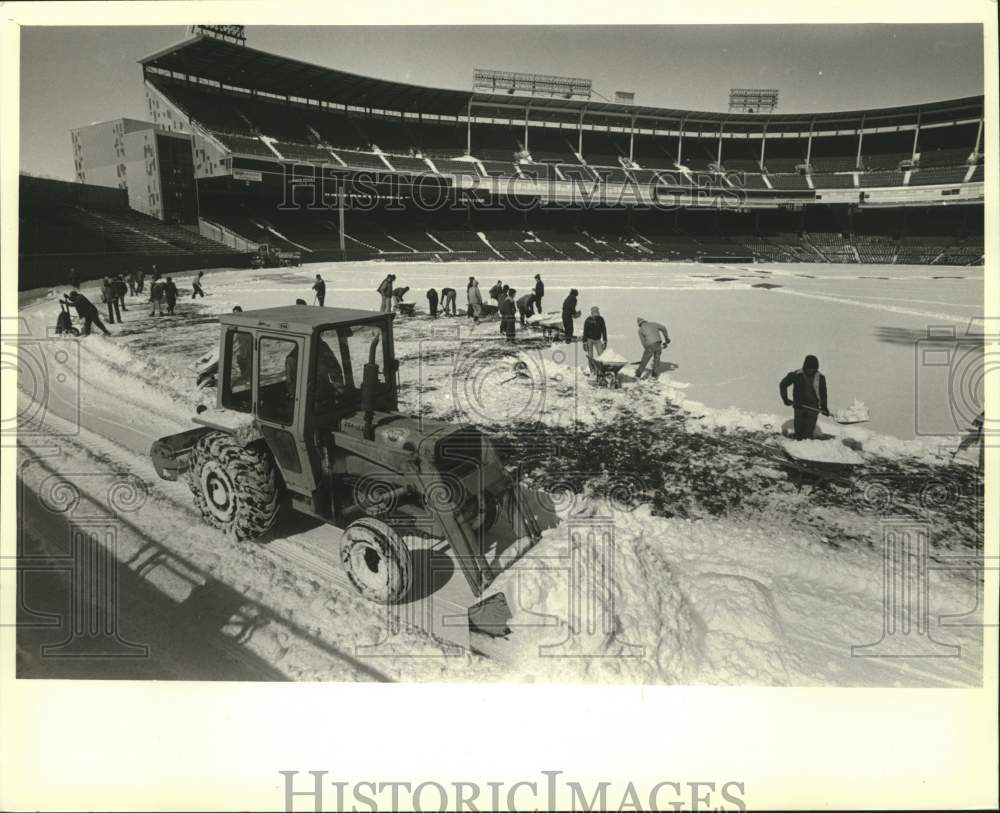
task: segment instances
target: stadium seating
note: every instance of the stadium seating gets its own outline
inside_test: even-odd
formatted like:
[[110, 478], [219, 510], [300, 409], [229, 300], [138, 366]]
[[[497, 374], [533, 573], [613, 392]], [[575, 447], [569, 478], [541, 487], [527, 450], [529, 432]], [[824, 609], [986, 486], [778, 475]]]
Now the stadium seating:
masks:
[[595, 165], [590, 165], [592, 172], [600, 178], [603, 182], [610, 183], [631, 183], [629, 174], [619, 166]]
[[907, 152], [889, 153], [885, 153], [870, 155], [863, 154], [861, 158], [862, 168], [869, 170], [893, 170], [897, 168], [901, 162], [912, 160], [912, 153], [908, 151]]
[[587, 163], [611, 166], [620, 166], [619, 157], [626, 157], [628, 153], [628, 145], [629, 135], [622, 133], [614, 133], [603, 131], [584, 131], [583, 136], [583, 156]]
[[258, 138], [247, 135], [237, 135], [226, 133], [214, 133], [215, 138], [235, 154], [267, 157], [271, 159], [277, 159], [276, 153]]
[[579, 163], [574, 153], [575, 141], [575, 132], [569, 129], [541, 128], [529, 128], [528, 141], [528, 150], [533, 160], [537, 162], [554, 163]]
[[147, 254], [231, 253], [232, 248], [200, 236], [197, 232], [168, 224], [128, 209], [109, 211], [76, 206], [32, 211], [33, 216], [21, 218], [19, 223], [21, 242], [18, 252], [27, 254], [82, 253], [114, 254], [118, 253]]
[[389, 172], [388, 168], [379, 155], [348, 150], [338, 148], [334, 151], [337, 157], [341, 159], [345, 165], [355, 169], [382, 172]]
[[862, 263], [890, 264], [894, 261], [898, 248], [897, 241], [893, 238], [885, 236], [859, 235], [852, 235], [851, 241], [857, 250], [858, 255]]
[[823, 158], [811, 159], [809, 164], [814, 173], [824, 174], [848, 172], [856, 169], [856, 156], [832, 156]]
[[904, 174], [899, 171], [888, 171], [876, 172], [870, 171], [859, 174], [859, 178], [861, 187], [885, 187], [902, 185]]
[[274, 145], [284, 158], [310, 162], [318, 162], [332, 164], [336, 163], [329, 149], [313, 145], [292, 143], [281, 141]]
[[596, 180], [594, 174], [588, 167], [581, 165], [569, 165], [561, 164], [556, 167], [563, 180], [583, 184], [588, 188], [594, 185]]
[[480, 174], [475, 163], [471, 161], [464, 161], [436, 158], [433, 162], [439, 173], [456, 175], [480, 177]]
[[760, 170], [759, 159], [747, 158], [724, 158], [723, 165], [725, 170], [733, 172], [740, 172], [759, 173]]
[[917, 149], [921, 166], [947, 166], [965, 164], [975, 147], [978, 126], [975, 122], [962, 124], [933, 127], [924, 126], [920, 130], [917, 141]]
[[520, 177], [516, 167], [511, 161], [502, 161], [482, 160], [480, 163], [488, 176], [499, 178], [515, 178]]
[[765, 190], [769, 189], [762, 175], [758, 173], [744, 172], [731, 172], [726, 175], [732, 187], [756, 190]]
[[921, 168], [936, 167], [944, 167], [966, 165], [971, 154], [971, 148], [943, 148], [939, 149], [923, 149], [918, 155], [919, 164]]
[[769, 172], [768, 177], [773, 187], [777, 189], [781, 189], [802, 190], [810, 188], [807, 180], [807, 176], [796, 173], [774, 174]]
[[811, 177], [813, 185], [817, 189], [830, 188], [828, 189], [841, 188], [854, 188], [855, 185], [853, 173], [833, 174], [823, 174], [813, 173]]
[[968, 167], [964, 165], [956, 167], [936, 166], [925, 167], [922, 163], [920, 169], [912, 171], [909, 180], [909, 186], [934, 184], [961, 183], [968, 171]]
[[425, 160], [411, 156], [391, 155], [386, 155], [385, 157], [395, 170], [402, 172], [423, 173], [431, 173], [430, 167]]
[[797, 172], [797, 167], [805, 164], [804, 158], [772, 158], [768, 157], [765, 161], [765, 167], [768, 174], [778, 174], [785, 175], [792, 174]]
[[508, 162], [513, 160], [514, 156], [521, 148], [520, 139], [523, 139], [523, 129], [516, 129], [509, 126], [480, 124], [473, 124], [471, 135], [472, 139], [472, 154], [479, 158], [493, 161]]
[[539, 181], [557, 180], [554, 167], [544, 163], [522, 164], [517, 165], [524, 179]]
[[206, 129], [215, 132], [239, 134], [249, 131], [249, 126], [245, 119], [239, 115], [234, 104], [234, 97], [222, 94], [217, 90], [184, 82], [179, 82], [156, 76], [151, 76], [146, 79], [152, 86], [169, 98], [192, 119]]
[[851, 135], [835, 135], [833, 136], [814, 136], [812, 140], [809, 163], [815, 173], [822, 173], [844, 172], [856, 169], [857, 155], [857, 136]]
[[710, 166], [716, 164], [718, 156], [718, 141], [714, 139], [690, 138], [684, 137], [682, 141], [682, 153], [680, 163], [692, 171], [708, 171]]
[[[406, 128], [411, 135], [410, 140], [412, 145], [418, 148], [423, 154], [432, 158], [438, 157], [443, 158], [457, 157], [466, 154], [468, 136], [467, 127], [464, 123], [450, 123], [408, 119], [406, 123]], [[474, 124], [473, 129], [474, 134], [479, 125]]]

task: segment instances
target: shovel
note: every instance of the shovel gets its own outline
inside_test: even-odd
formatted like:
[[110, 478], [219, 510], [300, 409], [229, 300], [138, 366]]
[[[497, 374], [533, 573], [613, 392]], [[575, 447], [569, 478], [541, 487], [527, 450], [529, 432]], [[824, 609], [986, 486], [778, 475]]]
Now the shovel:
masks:
[[[855, 420], [840, 420], [834, 417], [832, 410], [831, 413], [828, 417], [835, 422], [841, 425], [849, 425], [867, 422], [869, 422], [870, 418]], [[804, 409], [822, 414], [822, 410], [806, 405], [800, 405], [798, 408]]]

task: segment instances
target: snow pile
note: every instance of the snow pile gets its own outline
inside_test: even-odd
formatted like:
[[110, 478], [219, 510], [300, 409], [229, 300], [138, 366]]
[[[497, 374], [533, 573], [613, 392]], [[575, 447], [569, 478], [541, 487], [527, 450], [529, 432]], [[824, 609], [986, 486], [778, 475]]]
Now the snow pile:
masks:
[[627, 359], [619, 353], [607, 347], [598, 357], [595, 357], [603, 363], [610, 364], [627, 364]]
[[842, 409], [836, 411], [834, 416], [837, 421], [843, 423], [853, 423], [864, 422], [870, 420], [870, 413], [867, 407], [862, 401], [855, 399], [850, 407]]
[[543, 314], [535, 314], [526, 318], [526, 321], [531, 324], [544, 325], [562, 325], [561, 313], [557, 312], [548, 312]]
[[863, 458], [853, 449], [843, 443], [832, 440], [797, 440], [782, 439], [781, 444], [788, 454], [797, 459], [813, 462], [822, 463], [854, 465], [863, 462]]

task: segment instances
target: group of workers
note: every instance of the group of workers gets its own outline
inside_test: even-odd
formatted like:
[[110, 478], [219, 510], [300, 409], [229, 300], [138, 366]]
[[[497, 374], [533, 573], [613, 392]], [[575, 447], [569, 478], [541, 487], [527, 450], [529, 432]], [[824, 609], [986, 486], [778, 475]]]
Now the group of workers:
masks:
[[[108, 324], [124, 323], [122, 313], [127, 312], [126, 295], [141, 296], [146, 290], [146, 271], [135, 270], [128, 273], [105, 276], [101, 281], [100, 293], [102, 302], [106, 308]], [[71, 289], [60, 301], [67, 313], [69, 308], [74, 309], [82, 323], [81, 335], [87, 336], [95, 326], [106, 336], [111, 335], [96, 304], [80, 291], [80, 281], [76, 270], [71, 268], [69, 273]], [[153, 264], [149, 289], [150, 316], [174, 315], [179, 293], [179, 289], [170, 275], [163, 277]], [[202, 283], [204, 272], [200, 270], [192, 282], [192, 298], [205, 295]]]

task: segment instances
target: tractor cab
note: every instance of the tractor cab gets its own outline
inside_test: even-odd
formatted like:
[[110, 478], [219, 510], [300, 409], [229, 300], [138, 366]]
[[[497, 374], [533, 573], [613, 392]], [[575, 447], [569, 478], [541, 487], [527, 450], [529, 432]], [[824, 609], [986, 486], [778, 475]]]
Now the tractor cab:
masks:
[[288, 306], [220, 316], [219, 382], [216, 408], [253, 415], [259, 421], [280, 426], [334, 419], [361, 409], [365, 366], [371, 364], [379, 367], [371, 395], [376, 409], [389, 412], [397, 408], [397, 388], [392, 329], [393, 315], [356, 310], [302, 306]]

